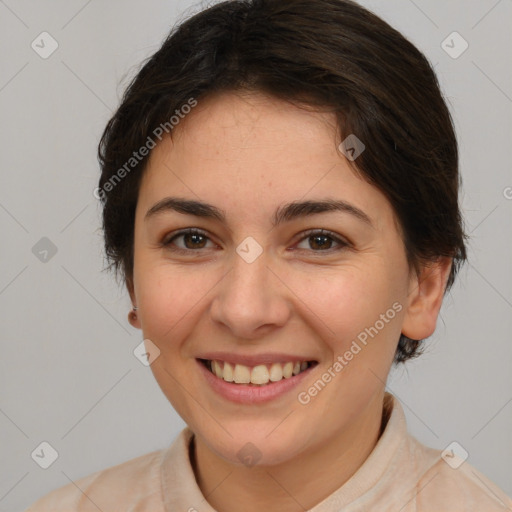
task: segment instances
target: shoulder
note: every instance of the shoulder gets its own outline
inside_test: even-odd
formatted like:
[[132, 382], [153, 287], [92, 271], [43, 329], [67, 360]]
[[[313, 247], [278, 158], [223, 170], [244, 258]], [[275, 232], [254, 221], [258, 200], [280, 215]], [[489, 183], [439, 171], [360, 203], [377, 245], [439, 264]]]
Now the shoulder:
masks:
[[164, 450], [159, 450], [132, 459], [120, 464], [93, 473], [54, 490], [40, 498], [24, 512], [85, 512], [102, 510], [106, 511], [128, 509], [135, 503], [150, 506], [155, 512], [159, 511], [158, 506], [162, 501], [160, 487], [160, 462]]
[[420, 477], [414, 490], [414, 502], [416, 506], [415, 510], [423, 512], [438, 512], [442, 511], [451, 512], [463, 511], [468, 512], [479, 512], [483, 510], [487, 512], [502, 512], [512, 510], [512, 499], [500, 488], [470, 464], [455, 456], [444, 458], [441, 451], [426, 447], [413, 438], [412, 438], [418, 452], [428, 453], [435, 461]]

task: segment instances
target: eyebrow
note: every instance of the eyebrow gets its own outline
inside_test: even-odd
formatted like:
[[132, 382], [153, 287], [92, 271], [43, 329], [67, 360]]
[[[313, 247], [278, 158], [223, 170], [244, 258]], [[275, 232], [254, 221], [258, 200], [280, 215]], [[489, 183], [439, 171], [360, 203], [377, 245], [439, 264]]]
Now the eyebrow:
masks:
[[[296, 201], [282, 205], [275, 211], [272, 222], [273, 227], [292, 220], [326, 212], [343, 212], [351, 215], [367, 224], [373, 228], [374, 227], [369, 217], [365, 212], [353, 205], [343, 200], [325, 199], [324, 200]], [[220, 209], [213, 205], [203, 202], [175, 197], [166, 197], [158, 202], [149, 209], [146, 214], [144, 220], [146, 221], [155, 216], [165, 212], [172, 211], [193, 216], [217, 220], [226, 224], [226, 215], [224, 210]]]

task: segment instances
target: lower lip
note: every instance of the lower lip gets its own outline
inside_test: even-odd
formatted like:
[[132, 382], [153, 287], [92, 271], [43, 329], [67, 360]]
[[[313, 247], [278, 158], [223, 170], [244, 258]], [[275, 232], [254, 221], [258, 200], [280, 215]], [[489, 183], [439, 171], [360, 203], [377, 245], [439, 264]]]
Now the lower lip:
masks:
[[245, 404], [250, 404], [268, 402], [281, 396], [293, 389], [301, 383], [317, 365], [308, 368], [297, 375], [264, 385], [236, 384], [227, 382], [210, 372], [201, 361], [195, 359], [199, 366], [200, 370], [213, 390], [225, 398], [233, 402]]

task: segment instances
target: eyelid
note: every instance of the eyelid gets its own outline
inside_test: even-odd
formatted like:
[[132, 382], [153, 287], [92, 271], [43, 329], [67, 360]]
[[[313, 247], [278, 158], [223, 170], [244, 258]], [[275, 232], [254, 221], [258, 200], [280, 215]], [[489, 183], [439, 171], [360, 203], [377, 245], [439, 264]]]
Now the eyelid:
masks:
[[310, 250], [309, 252], [321, 254], [335, 252], [344, 248], [349, 247], [353, 247], [353, 244], [344, 237], [336, 233], [326, 229], [322, 228], [312, 228], [298, 234], [300, 237], [297, 244], [308, 238], [312, 236], [320, 236], [324, 235], [330, 238], [340, 246], [337, 248], [333, 248], [321, 251], [314, 251]]
[[203, 235], [209, 237], [208, 233], [199, 228], [189, 227], [191, 228], [184, 228], [171, 233], [165, 236], [162, 243], [167, 243], [173, 239], [180, 235], [187, 234], [198, 234]]
[[[312, 236], [319, 236], [323, 235], [327, 236], [337, 243], [340, 247], [317, 251], [309, 250], [308, 252], [321, 254], [335, 252], [347, 247], [353, 247], [353, 244], [344, 237], [336, 233], [323, 228], [311, 228], [298, 234], [299, 238], [295, 244], [296, 245], [299, 243]], [[173, 240], [181, 236], [189, 234], [194, 234], [202, 236], [215, 243], [207, 232], [199, 228], [185, 228], [172, 233], [164, 238], [161, 243], [161, 247], [168, 248]], [[171, 249], [172, 251], [180, 253], [189, 253], [200, 252], [200, 249], [196, 250], [192, 249], [184, 249], [177, 247]]]
[[[166, 247], [170, 245], [172, 241], [180, 236], [191, 234], [200, 235], [204, 237], [213, 242], [211, 236], [205, 231], [199, 228], [185, 228], [172, 233], [167, 236], [166, 235], [161, 243], [162, 247]], [[176, 248], [172, 250], [180, 251], [193, 252], [199, 252], [187, 249]]]

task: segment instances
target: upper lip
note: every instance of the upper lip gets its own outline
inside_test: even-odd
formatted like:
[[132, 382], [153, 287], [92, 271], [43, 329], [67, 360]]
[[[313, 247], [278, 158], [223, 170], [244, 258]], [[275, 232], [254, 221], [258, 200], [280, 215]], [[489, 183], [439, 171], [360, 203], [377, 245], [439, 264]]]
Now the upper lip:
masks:
[[317, 361], [313, 358], [308, 356], [300, 356], [282, 353], [264, 353], [255, 355], [243, 354], [235, 354], [231, 352], [209, 352], [207, 353], [203, 353], [197, 356], [197, 359], [213, 360], [217, 360], [230, 363], [231, 364], [239, 364], [251, 367], [264, 364], [295, 362], [310, 361]]

